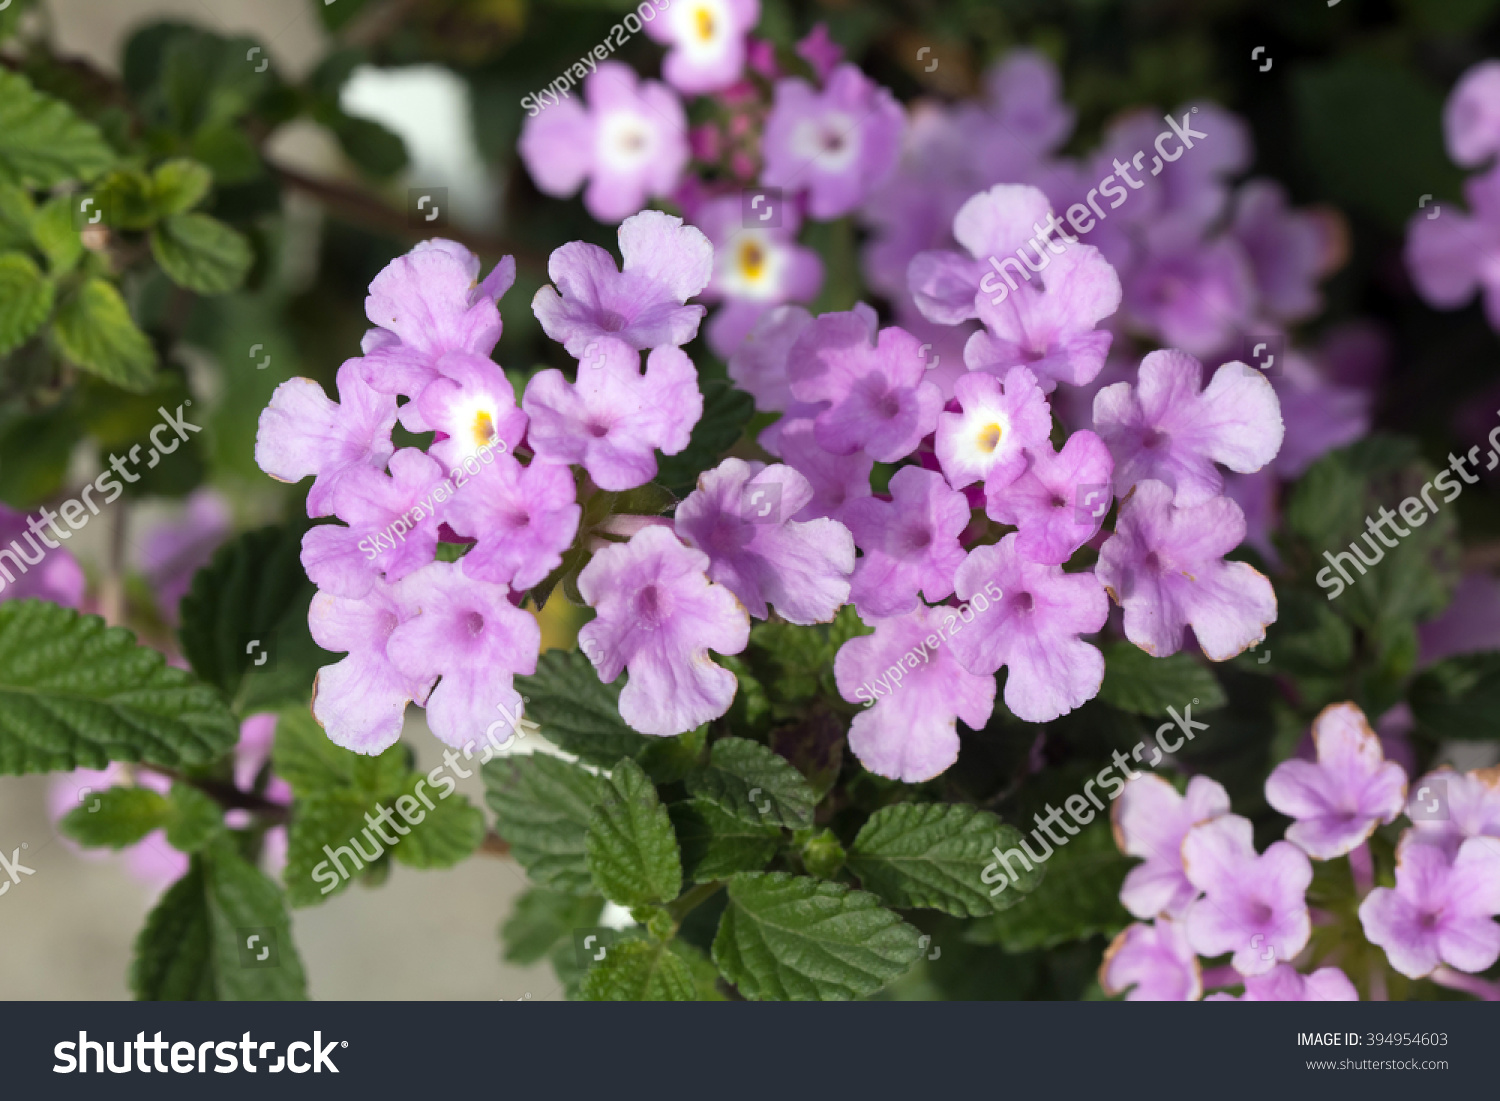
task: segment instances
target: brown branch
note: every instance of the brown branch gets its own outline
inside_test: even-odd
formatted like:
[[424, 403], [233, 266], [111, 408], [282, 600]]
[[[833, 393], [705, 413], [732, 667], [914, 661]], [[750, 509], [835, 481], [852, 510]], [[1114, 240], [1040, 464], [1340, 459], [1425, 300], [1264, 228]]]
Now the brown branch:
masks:
[[480, 845], [477, 851], [488, 855], [500, 857], [509, 857], [511, 850], [510, 844], [493, 831], [488, 831]]
[[155, 772], [172, 780], [194, 787], [208, 795], [226, 809], [243, 809], [258, 814], [270, 824], [284, 824], [289, 820], [291, 807], [273, 802], [256, 793], [242, 791], [231, 782], [185, 776], [170, 768], [139, 762], [136, 767]]

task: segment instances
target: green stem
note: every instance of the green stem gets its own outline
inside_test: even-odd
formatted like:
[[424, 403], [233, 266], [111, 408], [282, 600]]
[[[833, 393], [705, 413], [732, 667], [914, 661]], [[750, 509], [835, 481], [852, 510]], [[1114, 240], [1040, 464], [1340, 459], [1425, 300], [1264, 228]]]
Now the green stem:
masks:
[[665, 908], [670, 915], [679, 927], [686, 915], [725, 886], [723, 880], [710, 883], [697, 885]]

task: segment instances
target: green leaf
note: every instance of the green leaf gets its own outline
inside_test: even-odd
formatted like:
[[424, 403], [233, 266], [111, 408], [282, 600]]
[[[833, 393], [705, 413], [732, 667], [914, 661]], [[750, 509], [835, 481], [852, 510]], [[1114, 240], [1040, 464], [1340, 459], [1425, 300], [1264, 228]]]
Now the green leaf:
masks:
[[358, 754], [333, 744], [305, 706], [284, 709], [278, 717], [272, 756], [275, 772], [290, 785], [298, 798], [344, 789], [354, 789], [378, 799], [399, 792], [403, 787], [407, 774], [406, 755], [400, 746], [393, 746], [377, 756]]
[[526, 697], [525, 716], [539, 725], [543, 735], [564, 751], [598, 767], [610, 767], [623, 756], [636, 757], [650, 747], [652, 740], [628, 727], [620, 717], [618, 709], [619, 686], [603, 684], [586, 656], [580, 651], [549, 650], [540, 655], [535, 675], [515, 677], [515, 687]]
[[153, 254], [164, 271], [177, 284], [204, 295], [219, 295], [234, 290], [242, 284], [253, 260], [250, 244], [244, 236], [218, 220], [204, 214], [175, 214], [167, 217], [150, 232], [150, 243]]
[[[122, 165], [109, 173], [95, 188], [93, 197], [98, 208], [89, 214], [99, 213], [106, 224], [117, 229], [140, 230], [150, 227], [161, 217], [162, 211], [158, 208], [153, 178], [136, 165]], [[73, 209], [69, 207], [69, 216], [71, 221]]]
[[[1020, 952], [1035, 948], [1049, 948], [1096, 934], [1112, 936], [1131, 921], [1118, 899], [1120, 886], [1132, 862], [1117, 850], [1108, 822], [1102, 820], [1084, 828], [1064, 846], [1057, 846], [1043, 866], [1046, 872], [1036, 889], [1012, 898], [1009, 890], [1000, 898], [1010, 900], [1009, 908], [973, 923], [965, 936], [974, 943], [999, 944], [1008, 952]], [[1013, 857], [1008, 865], [1019, 872], [1025, 865]]]
[[241, 711], [272, 709], [290, 703], [307, 703], [317, 669], [331, 658], [313, 643], [307, 625], [308, 611], [315, 590], [302, 569], [299, 550], [307, 525], [296, 523], [246, 532], [220, 548], [208, 565], [198, 572], [180, 606], [181, 624], [179, 632], [183, 653], [199, 676], [222, 689]]
[[64, 400], [49, 408], [33, 413], [18, 409], [9, 410], [0, 421], [0, 498], [15, 509], [30, 510], [60, 492], [75, 448], [84, 431], [71, 401]]
[[104, 278], [92, 277], [60, 304], [53, 322], [52, 333], [63, 356], [78, 366], [123, 389], [137, 391], [148, 389], [155, 383], [156, 357], [150, 342], [135, 324], [117, 289]]
[[684, 961], [671, 951], [667, 943], [633, 939], [609, 948], [607, 958], [589, 969], [582, 982], [580, 996], [585, 1001], [691, 1001], [696, 999], [697, 989], [692, 972]]
[[109, 760], [140, 761], [171, 768], [207, 764], [228, 750], [239, 738], [238, 726], [216, 691], [183, 671], [168, 666], [158, 650], [138, 645], [129, 630], [107, 627], [102, 619], [40, 600], [13, 600], [0, 603], [0, 774], [104, 767]]
[[518, 899], [511, 915], [502, 926], [502, 937], [505, 945], [504, 959], [510, 963], [529, 964], [544, 959], [558, 942], [570, 937], [573, 930], [596, 925], [604, 903], [603, 899], [596, 896], [582, 898], [540, 887], [531, 887]]
[[181, 851], [190, 853], [198, 851], [211, 842], [223, 829], [223, 809], [212, 797], [188, 784], [178, 782], [173, 784], [170, 793], [170, 811], [166, 826], [166, 836], [168, 843]]
[[106, 169], [114, 161], [114, 154], [95, 126], [79, 118], [67, 104], [35, 90], [23, 75], [0, 69], [0, 180], [46, 189], [70, 179], [90, 180]]
[[46, 279], [33, 261], [23, 253], [11, 252], [0, 255], [0, 356], [6, 355], [36, 334], [51, 313], [54, 297], [53, 285]]
[[77, 266], [85, 251], [80, 234], [73, 224], [74, 197], [58, 196], [45, 203], [31, 223], [31, 239], [47, 260], [49, 272], [55, 277], [67, 274]]
[[328, 116], [327, 121], [347, 157], [365, 173], [376, 179], [384, 179], [406, 167], [409, 161], [404, 141], [399, 135], [376, 121], [335, 111]]
[[577, 895], [594, 893], [585, 857], [586, 835], [594, 806], [602, 799], [602, 780], [579, 767], [548, 755], [493, 759], [481, 768], [487, 789], [487, 803], [497, 815], [497, 832], [510, 843], [512, 855], [524, 866], [535, 884]]
[[29, 193], [25, 189], [0, 181], [0, 248], [8, 249], [27, 244], [31, 239], [31, 226], [36, 214], [35, 207]]
[[779, 827], [769, 824], [748, 824], [705, 800], [692, 799], [671, 805], [669, 812], [681, 850], [684, 873], [692, 882], [711, 882], [740, 872], [759, 871], [772, 859], [780, 845], [781, 833]]
[[1440, 739], [1468, 740], [1500, 738], [1500, 652], [1491, 651], [1454, 657], [1435, 664], [1418, 676], [1411, 686], [1409, 700], [1418, 723], [1434, 737]]
[[712, 951], [714, 962], [745, 998], [755, 1000], [846, 1000], [872, 994], [905, 971], [922, 953], [917, 930], [883, 907], [874, 895], [841, 884], [778, 873], [742, 873], [729, 880], [728, 901]]
[[803, 776], [786, 760], [760, 744], [739, 738], [724, 738], [712, 745], [708, 766], [688, 776], [687, 785], [689, 792], [716, 805], [726, 812], [751, 824], [773, 824], [793, 829], [807, 828], [812, 825], [812, 813], [817, 801], [816, 794]]
[[485, 836], [485, 823], [482, 811], [462, 795], [438, 796], [432, 808], [427, 808], [415, 789], [418, 782], [426, 778], [413, 773], [407, 780], [405, 791], [385, 804], [398, 814], [396, 832], [400, 834], [402, 825], [410, 831], [391, 851], [397, 861], [411, 867], [427, 869], [451, 867], [471, 855]]
[[130, 975], [131, 990], [139, 1000], [303, 1000], [307, 997], [304, 970], [290, 934], [290, 925], [279, 889], [259, 871], [241, 858], [227, 841], [221, 841], [193, 858], [189, 872], [162, 897], [138, 938]]
[[658, 452], [658, 474], [655, 481], [681, 498], [694, 491], [699, 473], [717, 464], [721, 456], [737, 442], [754, 412], [754, 400], [750, 395], [736, 389], [724, 380], [711, 379], [700, 382], [704, 400], [703, 415], [694, 427], [687, 448], [675, 456], [665, 456]]
[[114, 787], [85, 795], [78, 807], [68, 813], [58, 825], [62, 833], [85, 847], [108, 847], [117, 850], [137, 843], [148, 834], [162, 827], [170, 817], [171, 807], [167, 798], [150, 789], [139, 787]]
[[594, 808], [587, 828], [585, 848], [587, 866], [596, 886], [606, 898], [629, 907], [672, 901], [681, 891], [682, 871], [677, 842], [668, 813], [660, 801], [652, 782], [632, 759], [621, 759], [604, 785], [602, 802]]
[[[998, 846], [1002, 852], [1019, 844], [1021, 835], [993, 814], [962, 804], [907, 804], [883, 808], [871, 816], [856, 838], [846, 862], [865, 887], [891, 906], [899, 908], [925, 907], [940, 910], [958, 917], [978, 917], [996, 912], [989, 885], [983, 879], [985, 866], [992, 861], [992, 850]], [[1038, 872], [1011, 886], [1018, 895], [1033, 889], [1042, 877]]]
[[362, 833], [370, 828], [364, 814], [374, 812], [376, 801], [369, 793], [350, 788], [324, 791], [295, 800], [288, 832], [287, 863], [282, 876], [290, 906], [302, 907], [316, 904], [345, 889], [353, 876], [381, 858], [384, 846], [377, 838], [365, 838]]
[[159, 215], [184, 214], [200, 203], [207, 194], [213, 182], [212, 172], [205, 166], [186, 157], [166, 161], [157, 166], [152, 175], [152, 191], [153, 205]]
[[1132, 644], [1117, 641], [1105, 647], [1106, 672], [1099, 694], [1101, 700], [1121, 710], [1150, 717], [1164, 716], [1169, 707], [1179, 709], [1190, 703], [1203, 711], [1213, 710], [1226, 705], [1227, 699], [1216, 677], [1190, 654], [1182, 652], [1163, 658], [1153, 657]]

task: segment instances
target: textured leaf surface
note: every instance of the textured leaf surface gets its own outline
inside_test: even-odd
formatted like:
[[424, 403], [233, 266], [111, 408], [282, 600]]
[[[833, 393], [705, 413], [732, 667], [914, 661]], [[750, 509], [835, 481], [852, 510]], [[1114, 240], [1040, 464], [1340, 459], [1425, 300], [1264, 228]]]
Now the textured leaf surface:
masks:
[[137, 761], [168, 767], [205, 764], [228, 750], [238, 740], [238, 727], [216, 690], [168, 664], [157, 650], [138, 645], [128, 630], [106, 627], [102, 619], [35, 599], [0, 602], [0, 774], [102, 767], [110, 760]]
[[811, 827], [816, 794], [800, 772], [786, 760], [760, 744], [739, 738], [724, 738], [712, 745], [709, 765], [686, 778], [689, 792], [716, 805], [724, 811], [752, 824], [771, 824], [797, 829]]
[[0, 180], [46, 188], [69, 179], [89, 180], [110, 166], [115, 156], [96, 127], [78, 117], [66, 103], [37, 91], [24, 76], [0, 69]]
[[909, 967], [922, 953], [917, 930], [883, 907], [874, 895], [832, 882], [778, 873], [746, 873], [731, 878], [728, 888], [729, 902], [713, 945], [713, 959], [723, 973], [747, 999], [800, 1000], [845, 1000], [874, 993]]
[[[959, 917], [977, 917], [994, 912], [989, 885], [982, 880], [985, 866], [993, 860], [992, 850], [998, 846], [1002, 852], [1019, 844], [1020, 834], [991, 813], [969, 806], [952, 804], [903, 804], [878, 810], [861, 829], [848, 856], [848, 864], [864, 885], [889, 905], [900, 908], [924, 907], [941, 910]], [[1020, 894], [1032, 889], [1042, 877], [1038, 874], [1011, 886]]]
[[1152, 717], [1165, 716], [1169, 707], [1180, 710], [1188, 703], [1203, 712], [1224, 706], [1227, 699], [1216, 677], [1188, 652], [1182, 652], [1163, 658], [1153, 657], [1131, 644], [1122, 642], [1109, 645], [1105, 648], [1106, 670], [1100, 693], [1102, 701], [1127, 712]]
[[593, 894], [593, 885], [585, 859], [585, 839], [593, 808], [602, 798], [602, 780], [583, 769], [548, 755], [496, 759], [482, 766], [489, 806], [497, 815], [497, 832], [511, 844], [511, 853], [524, 866], [535, 884], [574, 894]]
[[527, 965], [545, 958], [558, 942], [570, 937], [573, 930], [596, 925], [604, 903], [601, 897], [579, 897], [540, 887], [532, 887], [520, 896], [502, 928], [505, 961]]
[[206, 215], [189, 213], [169, 215], [151, 231], [150, 238], [152, 253], [166, 274], [177, 284], [200, 294], [217, 295], [234, 290], [242, 284], [253, 260], [252, 250], [245, 237], [220, 221]]
[[30, 258], [22, 253], [8, 253], [0, 256], [0, 355], [5, 355], [21, 345], [38, 331], [51, 311], [54, 298], [54, 289]]
[[623, 906], [635, 906], [672, 901], [681, 891], [682, 871], [678, 845], [667, 810], [661, 803], [652, 782], [632, 759], [621, 759], [603, 785], [603, 800], [594, 808], [587, 828], [585, 849], [587, 868], [603, 896]]
[[664, 943], [634, 939], [609, 948], [607, 958], [589, 969], [581, 983], [580, 998], [589, 1001], [694, 1001], [698, 993], [693, 974], [688, 965]]
[[619, 685], [603, 685], [588, 658], [580, 651], [549, 650], [540, 655], [535, 675], [515, 677], [515, 686], [526, 697], [525, 716], [540, 726], [542, 735], [566, 752], [599, 767], [610, 767], [623, 756], [636, 757], [648, 748], [652, 740], [628, 727], [618, 714]]
[[136, 325], [117, 289], [105, 279], [95, 277], [87, 280], [58, 307], [51, 330], [60, 350], [70, 362], [125, 390], [143, 391], [153, 384], [156, 367], [156, 356], [150, 342]]
[[709, 882], [727, 877], [736, 873], [761, 870], [774, 856], [780, 844], [781, 832], [778, 826], [750, 824], [724, 811], [706, 800], [694, 799], [671, 805], [669, 811], [680, 847], [685, 875], [694, 882]]

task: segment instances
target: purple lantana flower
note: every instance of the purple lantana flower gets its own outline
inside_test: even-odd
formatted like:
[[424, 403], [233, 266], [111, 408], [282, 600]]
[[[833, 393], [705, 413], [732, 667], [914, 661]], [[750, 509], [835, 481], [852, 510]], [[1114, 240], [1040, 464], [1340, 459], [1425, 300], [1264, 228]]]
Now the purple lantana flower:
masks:
[[1500, 843], [1486, 836], [1465, 840], [1451, 861], [1437, 845], [1405, 845], [1398, 852], [1395, 888], [1375, 887], [1359, 906], [1359, 915], [1367, 940], [1384, 949], [1393, 969], [1411, 978], [1423, 978], [1444, 962], [1460, 971], [1475, 973], [1489, 969], [1500, 957], [1500, 925], [1493, 920], [1500, 912]]
[[1113, 499], [1109, 489], [1114, 464], [1108, 449], [1095, 433], [1084, 430], [1072, 434], [1061, 452], [1054, 452], [1047, 438], [1028, 450], [1028, 463], [1021, 475], [997, 493], [987, 488], [987, 512], [994, 520], [1019, 526], [1018, 552], [1036, 562], [1062, 564], [1098, 531]]
[[[1003, 665], [1009, 669], [1003, 698], [1010, 711], [1027, 722], [1047, 722], [1075, 709], [1098, 693], [1105, 672], [1102, 653], [1078, 636], [1100, 631], [1108, 618], [1108, 598], [1092, 573], [1065, 574], [1059, 566], [1035, 563], [1019, 555], [1015, 533], [994, 544], [974, 548], [959, 568], [954, 581], [957, 596], [974, 610], [973, 623], [955, 628], [951, 645], [960, 663], [972, 673], [993, 674]], [[984, 610], [977, 606], [981, 596], [990, 603]]]
[[553, 197], [568, 197], [589, 179], [583, 201], [590, 214], [602, 222], [617, 222], [642, 209], [649, 197], [666, 197], [674, 191], [689, 157], [686, 116], [674, 91], [656, 81], [639, 81], [633, 69], [621, 62], [605, 61], [582, 82], [586, 108], [567, 96], [525, 121], [518, 148], [537, 189]]
[[1052, 424], [1049, 407], [1033, 373], [1028, 367], [1015, 367], [1004, 375], [1004, 381], [989, 373], [973, 372], [959, 378], [953, 387], [960, 412], [942, 411], [938, 416], [934, 445], [937, 458], [950, 484], [957, 490], [983, 480], [988, 495], [1001, 493], [1027, 466], [1027, 450], [1047, 443]]
[[639, 353], [617, 340], [601, 340], [596, 350], [598, 365], [585, 361], [579, 365], [577, 382], [569, 384], [558, 369], [542, 370], [529, 381], [521, 404], [530, 419], [528, 442], [540, 460], [564, 464], [581, 464], [600, 488], [617, 492], [644, 484], [657, 475], [656, 449], [673, 456], [687, 447], [693, 426], [701, 416], [703, 405], [694, 366], [682, 349], [665, 344], [651, 351], [644, 376], [639, 369]]
[[840, 696], [850, 702], [874, 703], [853, 718], [848, 737], [850, 747], [868, 771], [910, 784], [936, 777], [956, 761], [960, 745], [955, 722], [960, 719], [973, 730], [983, 729], [993, 710], [996, 683], [992, 676], [974, 674], [961, 667], [944, 641], [942, 621], [952, 613], [949, 609], [920, 606], [910, 613], [877, 621], [874, 634], [850, 639], [840, 647], [833, 665]]
[[1484, 572], [1468, 573], [1459, 581], [1448, 608], [1435, 619], [1418, 624], [1420, 664], [1426, 665], [1454, 655], [1500, 649], [1500, 578]]
[[444, 518], [454, 531], [478, 541], [460, 561], [464, 574], [478, 580], [509, 585], [517, 591], [533, 588], [561, 563], [563, 553], [572, 544], [581, 515], [572, 474], [568, 467], [535, 460], [525, 468], [508, 455], [501, 455], [495, 465], [456, 491]]
[[1148, 919], [1164, 914], [1181, 918], [1200, 892], [1189, 880], [1182, 862], [1182, 841], [1192, 827], [1230, 812], [1228, 793], [1216, 781], [1202, 776], [1192, 778], [1184, 795], [1179, 795], [1167, 780], [1144, 772], [1127, 782], [1112, 809], [1112, 822], [1117, 845], [1127, 855], [1143, 858], [1144, 863], [1131, 869], [1121, 887], [1120, 902], [1137, 918]]
[[713, 276], [702, 297], [724, 302], [708, 324], [708, 344], [720, 358], [728, 357], [738, 349], [768, 310], [784, 303], [811, 301], [819, 292], [824, 279], [823, 262], [815, 251], [795, 243], [801, 220], [794, 204], [784, 204], [776, 228], [763, 228], [743, 221], [741, 196], [735, 195], [708, 201], [693, 219], [715, 246]]
[[939, 473], [914, 466], [903, 466], [890, 478], [891, 502], [870, 496], [848, 503], [841, 514], [862, 554], [854, 568], [850, 596], [861, 616], [871, 618], [909, 613], [919, 604], [918, 591], [931, 603], [944, 599], [952, 593], [954, 573], [966, 555], [958, 539], [970, 521], [970, 508], [963, 494], [949, 487]]
[[1295, 759], [1281, 762], [1265, 782], [1266, 801], [1276, 810], [1295, 819], [1285, 836], [1315, 859], [1327, 860], [1347, 854], [1366, 841], [1379, 824], [1392, 822], [1402, 812], [1406, 799], [1406, 774], [1399, 765], [1385, 760], [1380, 741], [1360, 709], [1351, 702], [1327, 706], [1313, 722], [1312, 735], [1317, 751], [1317, 763]]
[[1106, 951], [1099, 973], [1101, 987], [1111, 996], [1126, 992], [1126, 1001], [1192, 1001], [1201, 998], [1203, 990], [1200, 964], [1188, 941], [1182, 925], [1167, 918], [1158, 918], [1152, 925], [1133, 923], [1117, 936]]
[[1246, 977], [1244, 985], [1244, 993], [1240, 998], [1226, 993], [1209, 994], [1205, 1001], [1233, 1001], [1252, 1002], [1359, 1001], [1357, 990], [1342, 970], [1336, 967], [1324, 967], [1304, 976], [1288, 964], [1280, 963], [1272, 970], [1262, 975]]
[[1185, 626], [1191, 626], [1201, 648], [1212, 661], [1225, 661], [1265, 638], [1265, 628], [1276, 619], [1277, 601], [1269, 580], [1245, 562], [1225, 562], [1221, 557], [1241, 543], [1246, 531], [1243, 513], [1234, 502], [1222, 496], [1185, 509], [1173, 504], [1173, 491], [1159, 480], [1141, 481], [1120, 508], [1114, 533], [1101, 547], [1096, 573], [1123, 611], [1126, 638], [1153, 656], [1165, 657], [1182, 649]]
[[683, 93], [698, 94], [720, 91], [740, 80], [746, 59], [746, 35], [760, 22], [759, 0], [679, 0], [676, 4], [662, 10], [660, 17], [644, 22], [648, 35], [657, 41], [672, 46], [662, 64], [663, 76]]
[[542, 286], [533, 299], [533, 310], [549, 337], [562, 344], [576, 359], [592, 361], [605, 340], [614, 339], [639, 350], [687, 343], [696, 335], [705, 307], [684, 304], [708, 285], [713, 269], [713, 246], [700, 230], [659, 211], [643, 211], [625, 220], [617, 231], [624, 270], [618, 269], [607, 250], [577, 240], [552, 251], [547, 271], [556, 287]]
[[259, 418], [254, 457], [259, 467], [277, 481], [296, 482], [310, 475], [315, 479], [308, 493], [307, 506], [309, 516], [325, 516], [335, 513], [340, 484], [352, 471], [362, 469], [383, 470], [394, 450], [390, 437], [398, 415], [395, 396], [377, 393], [363, 379], [360, 359], [345, 361], [336, 378], [340, 402], [330, 401], [316, 381], [296, 377], [280, 384]]
[[[441, 238], [418, 243], [410, 252], [390, 262], [372, 281], [365, 304], [367, 318], [378, 327], [367, 332], [362, 343], [364, 358], [361, 368], [365, 381], [380, 393], [419, 397], [429, 382], [442, 374], [440, 362], [448, 353], [466, 353], [483, 358], [490, 356], [503, 330], [497, 302], [515, 281], [514, 257], [504, 257], [481, 283], [479, 279], [480, 259], [463, 246]], [[429, 427], [412, 418], [418, 411], [410, 404], [403, 410], [404, 422], [411, 431], [426, 431]]]
[[598, 615], [579, 630], [579, 647], [590, 658], [603, 682], [612, 682], [627, 668], [630, 676], [618, 699], [621, 718], [640, 733], [668, 737], [683, 733], [726, 713], [738, 687], [734, 674], [711, 661], [708, 650], [730, 655], [743, 651], [749, 640], [749, 617], [728, 588], [708, 581], [709, 556], [682, 544], [668, 528], [654, 525], [637, 532], [628, 543], [611, 545], [598, 551], [578, 577], [579, 592]]
[[1202, 365], [1196, 358], [1176, 350], [1151, 352], [1142, 360], [1136, 385], [1117, 383], [1100, 390], [1094, 401], [1094, 427], [1115, 456], [1114, 478], [1116, 493], [1123, 496], [1131, 487], [1149, 477], [1173, 487], [1178, 505], [1196, 505], [1222, 493], [1223, 483], [1216, 461], [1242, 474], [1259, 470], [1273, 459], [1282, 444], [1284, 429], [1277, 395], [1265, 375], [1238, 361], [1223, 364], [1214, 374], [1206, 390], [1202, 386]]
[[1445, 106], [1443, 120], [1447, 148], [1454, 161], [1466, 167], [1478, 168], [1500, 150], [1500, 61], [1488, 60], [1475, 65], [1465, 72], [1453, 89]]
[[1189, 942], [1199, 955], [1211, 957], [1233, 952], [1232, 964], [1243, 976], [1261, 975], [1273, 969], [1277, 962], [1292, 961], [1308, 943], [1312, 925], [1304, 894], [1312, 879], [1311, 865], [1300, 849], [1286, 841], [1273, 842], [1262, 855], [1255, 854], [1252, 823], [1239, 815], [1226, 814], [1190, 829], [1182, 843], [1182, 856], [1189, 882], [1205, 895], [1192, 903], [1185, 918]]
[[428, 455], [415, 448], [404, 448], [391, 457], [391, 476], [372, 470], [358, 470], [345, 479], [339, 500], [339, 515], [349, 526], [325, 524], [312, 527], [302, 538], [301, 562], [310, 580], [326, 593], [354, 599], [362, 598], [374, 587], [380, 574], [393, 583], [433, 560], [438, 540], [437, 504], [447, 491], [438, 491], [444, 480], [444, 470]]
[[1130, 321], [1165, 344], [1198, 355], [1207, 355], [1226, 346], [1250, 324], [1256, 301], [1255, 277], [1250, 261], [1236, 239], [1226, 236], [1204, 241], [1197, 228], [1174, 222], [1162, 222], [1145, 234], [1146, 247], [1138, 267], [1127, 280], [1124, 307]]
[[1451, 859], [1467, 839], [1478, 837], [1494, 838], [1500, 845], [1500, 768], [1477, 770], [1462, 774], [1444, 767], [1427, 775], [1413, 785], [1411, 799], [1407, 812], [1413, 826], [1402, 838], [1402, 845], [1425, 844], [1437, 846]]
[[427, 385], [416, 402], [425, 426], [443, 435], [429, 447], [429, 453], [448, 469], [460, 466], [465, 460], [486, 450], [512, 452], [525, 433], [526, 415], [516, 406], [514, 391], [503, 370], [492, 361], [482, 356], [464, 353], [450, 353], [439, 361], [442, 374]]
[[351, 599], [320, 592], [312, 600], [308, 622], [314, 641], [325, 650], [348, 653], [345, 658], [320, 670], [314, 682], [312, 712], [333, 743], [359, 753], [377, 755], [399, 740], [407, 703], [424, 703], [433, 685], [433, 678], [409, 675], [393, 664], [387, 653], [387, 642], [397, 626], [417, 613], [417, 608], [401, 595], [399, 587], [379, 580], [362, 599]]
[[534, 674], [540, 646], [540, 629], [535, 617], [510, 603], [508, 586], [476, 580], [455, 563], [433, 561], [401, 582], [401, 598], [417, 613], [392, 630], [387, 643], [388, 659], [401, 671], [416, 679], [441, 678], [425, 702], [427, 722], [434, 735], [446, 744], [460, 748], [481, 740], [493, 723], [521, 713], [523, 700], [513, 686], [514, 674]]
[[1470, 214], [1442, 205], [1436, 218], [1419, 210], [1409, 221], [1405, 249], [1406, 266], [1421, 297], [1435, 308], [1450, 310], [1464, 305], [1480, 290], [1486, 317], [1492, 328], [1500, 329], [1500, 173], [1492, 172], [1465, 180], [1464, 190]]
[[874, 461], [862, 451], [846, 456], [835, 455], [821, 447], [815, 439], [813, 420], [803, 418], [779, 422], [781, 429], [777, 437], [777, 449], [782, 460], [806, 479], [812, 492], [811, 499], [791, 518], [803, 521], [827, 516], [843, 522], [845, 510], [854, 502], [871, 496], [870, 479]]
[[853, 64], [842, 64], [833, 71], [821, 92], [799, 78], [787, 78], [777, 82], [763, 140], [764, 166], [760, 183], [793, 191], [807, 190], [809, 214], [821, 220], [833, 220], [851, 211], [893, 170], [899, 156], [904, 117], [901, 107], [888, 91], [872, 82]]
[[816, 439], [823, 448], [840, 455], [863, 449], [876, 461], [891, 462], [908, 455], [935, 426], [942, 401], [938, 388], [926, 379], [921, 344], [906, 331], [894, 326], [875, 332], [874, 312], [867, 309], [821, 315], [803, 330], [790, 350], [787, 363], [791, 392], [798, 401], [831, 403], [814, 417]]
[[729, 458], [699, 476], [697, 488], [675, 510], [675, 531], [687, 544], [706, 553], [710, 558], [709, 579], [730, 589], [754, 618], [767, 618], [769, 602], [786, 621], [803, 625], [831, 621], [850, 595], [849, 575], [855, 567], [854, 542], [847, 528], [836, 520], [822, 519], [800, 522], [790, 519], [810, 502], [814, 493], [807, 479], [790, 467], [779, 464], [771, 466]]
[[1274, 181], [1258, 179], [1246, 182], [1238, 191], [1232, 232], [1250, 261], [1262, 315], [1287, 323], [1303, 320], [1319, 312], [1323, 305], [1317, 281], [1338, 266], [1345, 254], [1345, 235], [1341, 219], [1332, 211], [1296, 211], [1289, 208], [1284, 189]]
[[737, 387], [752, 395], [760, 411], [786, 412], [797, 403], [792, 393], [787, 372], [787, 358], [797, 339], [812, 321], [812, 315], [800, 305], [782, 305], [762, 314], [746, 338], [728, 357], [727, 372]]
[[1113, 336], [1095, 327], [1119, 308], [1122, 293], [1118, 275], [1096, 248], [1078, 243], [1057, 219], [1045, 194], [1035, 187], [1002, 183], [969, 199], [954, 218], [953, 234], [970, 256], [945, 251], [921, 253], [913, 258], [908, 273], [910, 289], [921, 312], [935, 323], [956, 324], [976, 316], [987, 328], [971, 337], [964, 354], [968, 368], [1001, 374], [1017, 364], [1030, 367], [1046, 392], [1062, 382], [1083, 386], [1100, 373]]
[[39, 527], [45, 534], [47, 527], [39, 518], [30, 518], [36, 527], [28, 527], [28, 516], [0, 504], [0, 548], [16, 556], [15, 564], [6, 570], [10, 580], [0, 573], [0, 600], [19, 599], [42, 599], [67, 607], [79, 607], [87, 588], [87, 579], [77, 560], [66, 549], [49, 549], [45, 539], [39, 541], [36, 532]]

